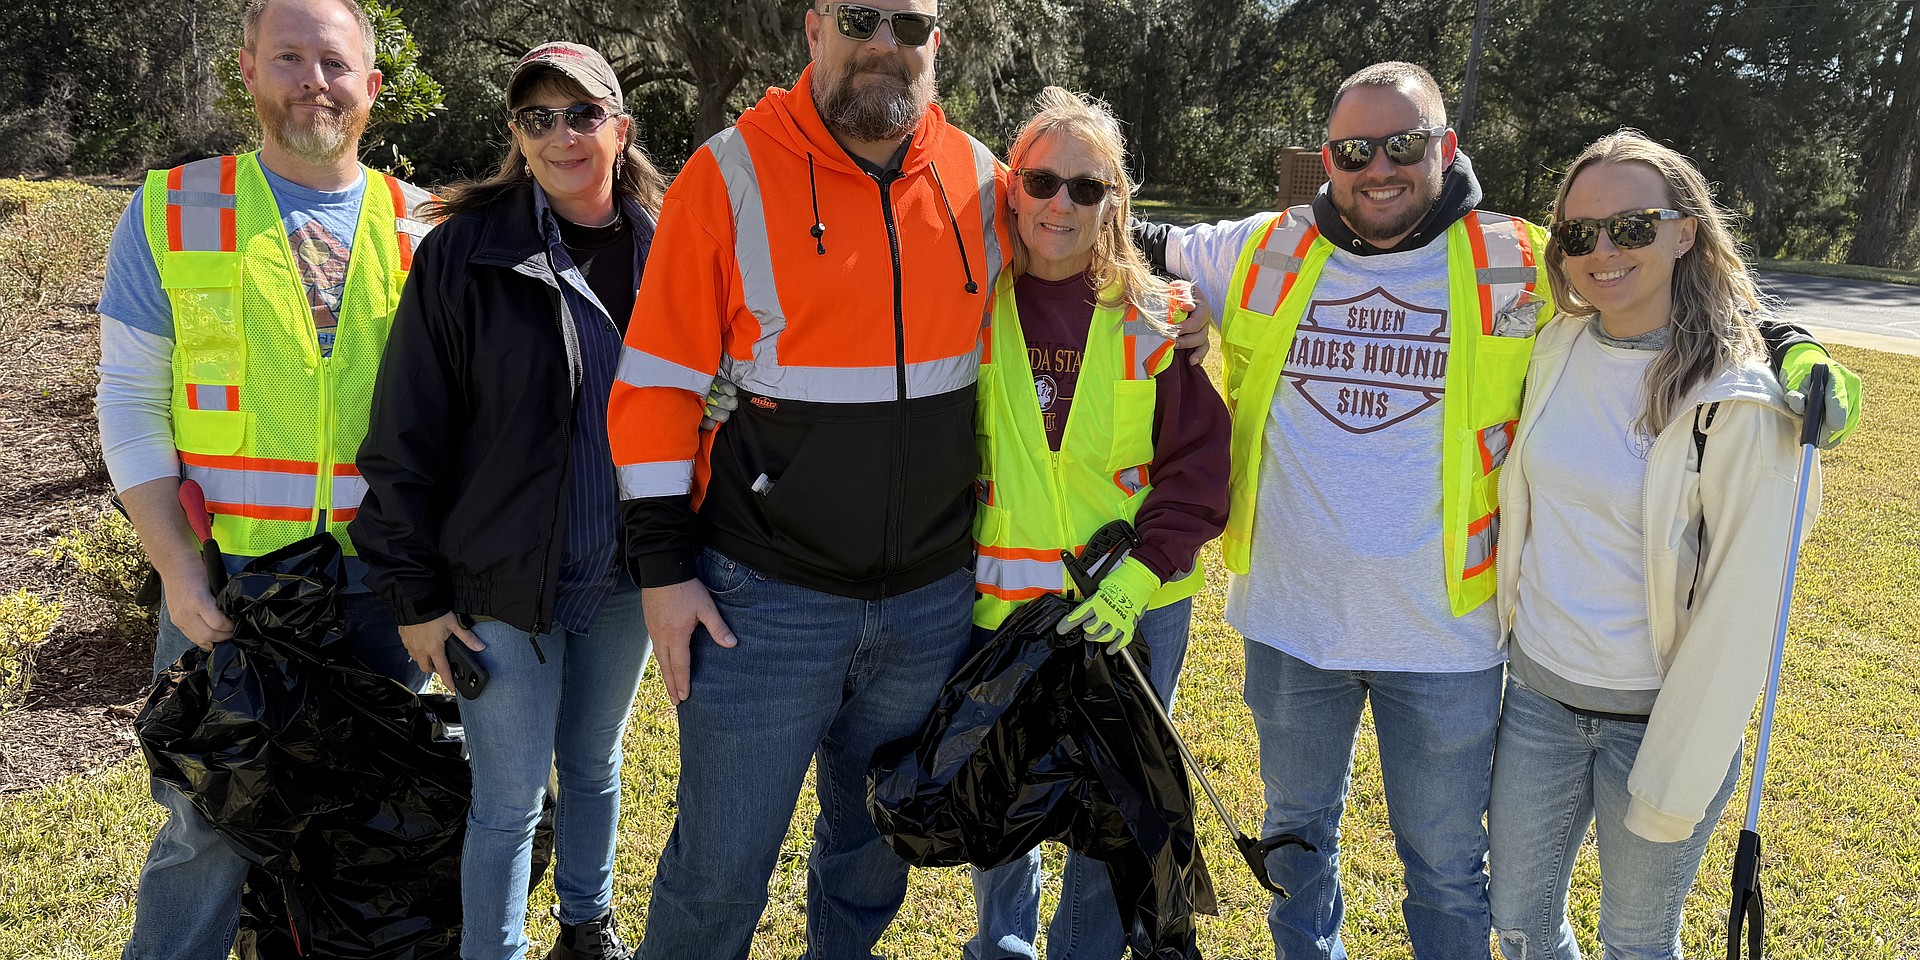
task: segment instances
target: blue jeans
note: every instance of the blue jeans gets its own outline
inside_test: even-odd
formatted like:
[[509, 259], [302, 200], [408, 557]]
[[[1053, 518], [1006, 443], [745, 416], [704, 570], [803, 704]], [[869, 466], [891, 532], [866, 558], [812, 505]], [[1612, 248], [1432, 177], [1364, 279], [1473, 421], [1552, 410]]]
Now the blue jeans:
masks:
[[[978, 925], [974, 938], [963, 946], [965, 960], [1029, 960], [1035, 958], [1042, 876], [1040, 848], [1036, 847], [1024, 858], [988, 871], [972, 870]], [[1118, 960], [1127, 949], [1106, 865], [1070, 851], [1062, 875], [1062, 894], [1048, 927], [1047, 956], [1055, 960], [1090, 957], [1100, 960]], [[1192, 600], [1188, 599], [1147, 611], [1139, 621], [1134, 648], [1144, 646], [1150, 653], [1149, 678], [1162, 701], [1170, 706], [1188, 645]]]
[[[122, 960], [226, 960], [235, 937], [247, 865], [176, 789], [153, 779], [150, 785], [153, 799], [167, 809], [170, 815], [157, 833], [139, 879], [133, 929]], [[343, 596], [341, 603], [347, 649], [369, 667], [420, 691], [426, 678], [407, 657], [386, 607], [372, 593]], [[171, 667], [192, 644], [172, 622], [163, 601], [159, 611], [154, 663], [156, 677]]]
[[1350, 782], [1354, 743], [1364, 704], [1371, 698], [1388, 811], [1407, 891], [1402, 910], [1415, 957], [1426, 960], [1488, 957], [1490, 926], [1486, 889], [1487, 834], [1484, 825], [1504, 666], [1464, 674], [1321, 670], [1265, 644], [1248, 640], [1244, 698], [1254, 717], [1267, 805], [1263, 836], [1291, 832], [1316, 845], [1316, 853], [1286, 845], [1266, 860], [1272, 878], [1293, 896], [1274, 902], [1268, 917], [1278, 960], [1346, 957], [1339, 933], [1344, 907], [1339, 878], [1339, 827]]
[[881, 600], [848, 599], [774, 580], [708, 549], [698, 557], [697, 571], [739, 643], [729, 650], [715, 646], [702, 628], [691, 645], [691, 697], [677, 706], [681, 763], [675, 825], [658, 863], [640, 957], [650, 960], [745, 959], [810, 760], [815, 762], [819, 809], [808, 863], [806, 960], [866, 960], [905, 897], [908, 866], [881, 840], [866, 810], [866, 777], [872, 753], [883, 743], [914, 733], [969, 650], [973, 577], [963, 568], [923, 588]]
[[1684, 904], [1713, 830], [1737, 782], [1742, 758], [1737, 750], [1720, 789], [1692, 834], [1681, 842], [1655, 843], [1630, 832], [1624, 823], [1630, 800], [1626, 785], [1647, 725], [1584, 717], [1510, 678], [1499, 728], [1489, 820], [1492, 853], [1491, 909], [1501, 951], [1508, 960], [1577, 960], [1581, 956], [1567, 914], [1567, 900], [1576, 854], [1591, 824], [1596, 830], [1601, 876], [1599, 935], [1607, 960], [1678, 960]]
[[500, 621], [482, 621], [472, 628], [488, 648], [475, 654], [490, 676], [479, 698], [460, 701], [473, 779], [473, 797], [462, 854], [462, 960], [517, 960], [528, 951], [525, 923], [533, 838], [551, 771], [557, 771], [554, 883], [562, 923], [577, 925], [598, 917], [610, 909], [620, 791], [621, 739], [650, 650], [639, 589], [624, 574], [585, 634], [558, 628], [539, 637], [542, 664], [525, 632]]

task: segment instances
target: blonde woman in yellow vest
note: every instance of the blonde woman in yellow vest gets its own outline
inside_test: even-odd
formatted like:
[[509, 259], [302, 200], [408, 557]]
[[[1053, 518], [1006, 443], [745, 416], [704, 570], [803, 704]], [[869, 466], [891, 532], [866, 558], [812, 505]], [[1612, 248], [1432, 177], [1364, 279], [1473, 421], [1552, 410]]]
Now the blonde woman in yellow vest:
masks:
[[[363, 486], [354, 466], [377, 368], [415, 239], [427, 230], [412, 215], [427, 193], [357, 163], [358, 143], [382, 77], [373, 66], [373, 31], [364, 11], [347, 0], [253, 0], [245, 5], [240, 62], [265, 139], [259, 153], [210, 158], [151, 173], [113, 235], [101, 304], [102, 353], [99, 410], [103, 448], [114, 484], [165, 587], [155, 651], [155, 670], [167, 668], [192, 644], [208, 649], [230, 637], [234, 625], [214, 604], [177, 491], [183, 475], [202, 485], [218, 540], [232, 567], [323, 530], [334, 535], [349, 556], [342, 611], [348, 648], [375, 669], [416, 687], [425, 679], [405, 657], [386, 609], [359, 585], [360, 566], [344, 530], [359, 506]], [[156, 784], [154, 798], [170, 811], [141, 875], [128, 958], [225, 958], [234, 939], [246, 866], [177, 792]]]
[[[1106, 522], [1124, 517], [1137, 525], [1143, 545], [1062, 623], [1062, 631], [1083, 626], [1089, 639], [1145, 648], [1159, 696], [1170, 701], [1186, 648], [1192, 596], [1204, 582], [1197, 551], [1225, 526], [1228, 421], [1223, 403], [1202, 370], [1175, 356], [1170, 311], [1176, 292], [1150, 274], [1125, 233], [1131, 191], [1119, 125], [1103, 103], [1049, 87], [1013, 145], [1009, 204], [1017, 231], [1015, 270], [997, 285], [992, 325], [984, 336], [976, 431], [982, 464], [976, 517], [976, 630], [989, 632], [1022, 602], [1066, 587], [1060, 551], [1077, 549]], [[1041, 857], [1036, 849], [1026, 859], [974, 876], [979, 931], [964, 949], [970, 959], [1036, 956]], [[1106, 871], [1100, 863], [1069, 853], [1059, 906], [1048, 930], [1048, 957], [1114, 959], [1127, 949]]]

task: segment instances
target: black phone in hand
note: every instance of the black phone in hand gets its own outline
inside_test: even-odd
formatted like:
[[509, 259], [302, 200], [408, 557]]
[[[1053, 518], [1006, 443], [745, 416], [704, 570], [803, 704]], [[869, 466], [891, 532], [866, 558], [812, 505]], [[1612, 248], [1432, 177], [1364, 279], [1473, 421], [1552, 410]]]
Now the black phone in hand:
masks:
[[456, 635], [451, 634], [445, 639], [444, 649], [451, 673], [450, 684], [461, 697], [471, 700], [477, 698], [486, 687], [489, 677], [488, 673], [471, 651]]

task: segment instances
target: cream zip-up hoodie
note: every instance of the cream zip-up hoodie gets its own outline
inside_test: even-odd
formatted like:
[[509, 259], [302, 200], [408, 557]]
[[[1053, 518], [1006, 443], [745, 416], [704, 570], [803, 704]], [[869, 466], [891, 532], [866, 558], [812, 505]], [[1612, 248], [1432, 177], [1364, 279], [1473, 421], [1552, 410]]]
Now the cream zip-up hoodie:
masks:
[[[1664, 680], [1628, 781], [1631, 798], [1625, 826], [1655, 843], [1685, 840], [1702, 819], [1741, 743], [1757, 695], [1765, 682], [1793, 516], [1801, 456], [1797, 424], [1771, 371], [1758, 362], [1720, 372], [1659, 431], [1649, 456], [1643, 495], [1644, 554], [1648, 635]], [[1515, 617], [1521, 555], [1529, 537], [1530, 493], [1523, 453], [1541, 411], [1563, 374], [1573, 345], [1590, 321], [1564, 317], [1542, 330], [1535, 345], [1520, 419], [1498, 488], [1502, 517], [1497, 550], [1498, 607], [1504, 643]], [[1811, 528], [1821, 498], [1818, 458], [1809, 473], [1807, 530]], [[1695, 418], [1705, 407], [1715, 407], [1711, 421], [1700, 418], [1707, 441], [1696, 459]]]

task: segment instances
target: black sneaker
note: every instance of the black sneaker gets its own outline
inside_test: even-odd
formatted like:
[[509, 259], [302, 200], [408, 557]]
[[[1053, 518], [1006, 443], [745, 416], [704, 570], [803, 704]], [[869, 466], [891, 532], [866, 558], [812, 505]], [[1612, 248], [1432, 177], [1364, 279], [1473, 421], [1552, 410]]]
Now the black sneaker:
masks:
[[[560, 924], [560, 934], [547, 955], [547, 960], [631, 960], [633, 951], [623, 943], [615, 931], [612, 913], [611, 911], [580, 925]], [[559, 912], [557, 906], [551, 910], [557, 920]]]

